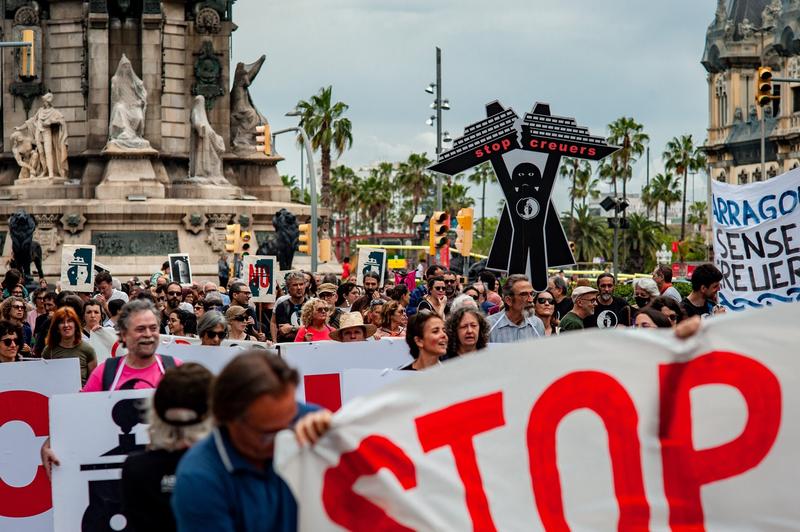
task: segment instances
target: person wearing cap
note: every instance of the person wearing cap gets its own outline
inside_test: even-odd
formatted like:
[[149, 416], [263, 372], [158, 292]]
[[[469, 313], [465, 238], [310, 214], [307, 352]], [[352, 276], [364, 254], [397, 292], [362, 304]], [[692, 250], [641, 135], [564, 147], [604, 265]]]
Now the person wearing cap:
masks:
[[327, 324], [328, 318], [331, 308], [326, 302], [318, 298], [310, 298], [303, 306], [301, 312], [301, 321], [302, 325], [298, 330], [293, 342], [313, 342], [330, 340], [330, 334], [334, 329]]
[[229, 327], [228, 339], [233, 340], [238, 340], [247, 341], [256, 340], [256, 338], [247, 333], [247, 328], [251, 319], [246, 309], [238, 304], [231, 304], [225, 313], [225, 318]]
[[323, 283], [318, 286], [318, 295], [319, 299], [325, 302], [332, 310], [329, 314], [328, 323], [334, 329], [339, 327], [339, 320], [344, 311], [340, 308], [336, 307], [337, 297], [337, 286], [332, 283]]
[[209, 397], [213, 376], [209, 370], [197, 363], [187, 363], [181, 366], [167, 370], [155, 391], [147, 417], [150, 442], [146, 451], [129, 455], [123, 464], [121, 485], [123, 513], [128, 521], [128, 528], [134, 532], [145, 531], [172, 531], [177, 529], [170, 505], [178, 463], [188, 448], [209, 434], [212, 428], [212, 421], [209, 412]]
[[340, 328], [335, 330], [330, 333], [330, 339], [341, 342], [363, 341], [371, 337], [375, 334], [377, 327], [372, 324], [364, 324], [363, 317], [360, 312], [351, 312], [342, 314], [340, 321]]
[[584, 319], [594, 314], [594, 310], [597, 304], [598, 290], [590, 286], [578, 286], [572, 291], [573, 309], [561, 318], [559, 325], [560, 329], [560, 333], [576, 330], [580, 330], [584, 329]]
[[508, 277], [502, 289], [503, 294], [504, 310], [488, 317], [490, 342], [495, 343], [510, 343], [523, 341], [544, 336], [544, 324], [534, 313], [533, 296], [534, 292], [531, 283], [525, 275], [515, 274]]

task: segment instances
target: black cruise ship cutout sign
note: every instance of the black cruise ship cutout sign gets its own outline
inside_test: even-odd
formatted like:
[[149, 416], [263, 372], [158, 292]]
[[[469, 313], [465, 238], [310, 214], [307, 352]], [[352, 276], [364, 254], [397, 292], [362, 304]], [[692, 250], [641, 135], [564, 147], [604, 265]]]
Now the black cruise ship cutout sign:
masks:
[[578, 126], [574, 118], [551, 115], [549, 104], [536, 103], [532, 111], [521, 118], [510, 108], [506, 109], [498, 101], [486, 105], [487, 118], [467, 126], [462, 137], [455, 140], [452, 148], [441, 153], [437, 162], [428, 169], [447, 175], [454, 175], [487, 161], [491, 162], [492, 167], [504, 194], [506, 204], [496, 231], [487, 263], [487, 269], [515, 274], [527, 274], [536, 291], [547, 289], [548, 268], [575, 264], [566, 235], [550, 198], [562, 156], [580, 159], [599, 160], [620, 149], [609, 145], [605, 138], [591, 135], [586, 127]]

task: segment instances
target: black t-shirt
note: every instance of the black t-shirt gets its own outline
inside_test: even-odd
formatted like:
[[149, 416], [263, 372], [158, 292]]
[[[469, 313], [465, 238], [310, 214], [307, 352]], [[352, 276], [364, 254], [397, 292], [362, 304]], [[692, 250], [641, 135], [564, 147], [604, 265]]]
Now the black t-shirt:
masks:
[[613, 328], [619, 325], [630, 326], [631, 322], [631, 310], [626, 300], [617, 296], [613, 296], [611, 303], [608, 305], [603, 305], [599, 299], [593, 314], [584, 318], [584, 326], [587, 328], [593, 327], [604, 328]]
[[562, 318], [573, 309], [574, 304], [571, 298], [566, 297], [560, 302], [555, 304], [555, 309], [558, 320]]
[[702, 316], [710, 314], [713, 308], [713, 306], [707, 302], [704, 306], [700, 307], [696, 306], [687, 298], [683, 298], [681, 302], [681, 306], [686, 314], [687, 317], [697, 316]]
[[175, 472], [179, 461], [185, 451], [152, 450], [129, 455], [123, 465], [121, 486], [122, 492], [122, 508], [130, 529], [134, 532], [171, 532], [176, 530], [175, 520], [170, 507], [170, 501], [175, 483]]
[[[291, 299], [286, 299], [274, 308], [273, 312], [275, 317], [278, 330], [277, 335], [277, 342], [293, 342], [296, 335], [297, 331], [301, 325], [300, 316], [302, 307], [305, 302], [298, 304], [294, 304]], [[294, 331], [287, 334], [280, 334], [280, 326], [284, 324], [291, 324]]]

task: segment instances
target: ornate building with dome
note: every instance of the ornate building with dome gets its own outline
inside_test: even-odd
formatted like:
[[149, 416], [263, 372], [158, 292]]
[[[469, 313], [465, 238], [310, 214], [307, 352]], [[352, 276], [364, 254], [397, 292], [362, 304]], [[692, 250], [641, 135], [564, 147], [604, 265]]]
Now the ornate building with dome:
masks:
[[762, 111], [755, 103], [755, 78], [758, 67], [763, 64], [772, 68], [775, 77], [800, 79], [800, 0], [718, 0], [715, 17], [708, 29], [702, 63], [708, 74], [709, 121], [707, 142], [703, 149], [707, 152], [711, 178], [735, 184], [744, 184], [769, 178], [800, 166], [800, 83], [773, 82], [773, 95], [778, 96], [771, 105], [764, 108], [766, 136], [765, 160], [766, 176], [761, 174], [760, 156], [761, 120]]

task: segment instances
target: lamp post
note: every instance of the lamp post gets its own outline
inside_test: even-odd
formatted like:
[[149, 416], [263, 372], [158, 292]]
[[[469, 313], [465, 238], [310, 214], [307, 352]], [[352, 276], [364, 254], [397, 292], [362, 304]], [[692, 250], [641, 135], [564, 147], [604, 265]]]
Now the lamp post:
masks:
[[[447, 99], [442, 100], [441, 79], [441, 49], [436, 46], [436, 82], [431, 84], [424, 90], [428, 93], [437, 95], [430, 107], [435, 110], [436, 114], [431, 116], [426, 122], [430, 126], [436, 125], [436, 153], [437, 163], [442, 150], [442, 141], [449, 142], [451, 139], [448, 132], [442, 132], [442, 110], [448, 110], [451, 108]], [[437, 173], [436, 182], [436, 205], [438, 210], [442, 210], [442, 175]]]
[[[314, 163], [310, 143], [306, 134], [302, 127], [289, 127], [272, 133], [273, 137], [284, 133], [293, 132], [300, 133], [305, 151], [308, 167], [311, 207], [311, 240], [310, 244], [311, 258], [311, 271], [316, 272], [318, 263], [318, 259], [317, 208], [318, 203]], [[298, 116], [297, 110], [286, 114], [286, 116]]]

